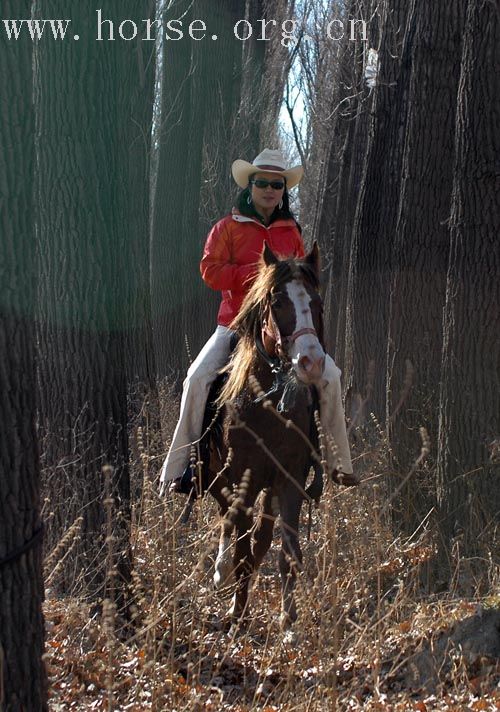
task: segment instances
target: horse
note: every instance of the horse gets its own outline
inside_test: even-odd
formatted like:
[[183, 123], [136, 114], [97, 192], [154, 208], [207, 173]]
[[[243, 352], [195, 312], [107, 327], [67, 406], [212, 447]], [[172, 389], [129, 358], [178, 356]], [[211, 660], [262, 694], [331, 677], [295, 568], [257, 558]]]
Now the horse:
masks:
[[[319, 290], [319, 250], [316, 242], [304, 259], [278, 259], [266, 245], [263, 251], [260, 269], [231, 328], [237, 332], [239, 339], [226, 370], [228, 378], [217, 399], [221, 425], [219, 438], [212, 436], [208, 468], [208, 490], [217, 501], [223, 518], [214, 578], [215, 587], [225, 586], [232, 577], [236, 584], [230, 613], [233, 623], [240, 624], [248, 615], [248, 599], [249, 585], [271, 544], [275, 519], [279, 512], [281, 524], [281, 549], [279, 556], [282, 596], [281, 626], [287, 629], [297, 618], [294, 590], [302, 559], [298, 536], [300, 509], [306, 495], [305, 486], [312, 461], [315, 429], [314, 414], [318, 407], [315, 388], [321, 381], [326, 356], [323, 341], [322, 299]], [[259, 492], [264, 492], [260, 519], [254, 524], [254, 509]], [[236, 540], [232, 562], [230, 558], [231, 536], [235, 529]]]

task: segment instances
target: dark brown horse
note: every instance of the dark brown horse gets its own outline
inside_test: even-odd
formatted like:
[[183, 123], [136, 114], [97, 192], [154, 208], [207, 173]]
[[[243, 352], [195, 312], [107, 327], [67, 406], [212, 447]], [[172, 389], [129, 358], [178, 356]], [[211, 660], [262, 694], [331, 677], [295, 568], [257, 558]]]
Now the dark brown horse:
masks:
[[[218, 400], [222, 408], [222, 439], [211, 447], [209, 490], [219, 503], [224, 517], [214, 579], [216, 585], [223, 585], [234, 573], [236, 588], [231, 612], [234, 620], [239, 620], [247, 611], [249, 582], [271, 544], [274, 522], [279, 512], [281, 523], [281, 547], [279, 561], [282, 583], [282, 622], [285, 626], [297, 618], [293, 594], [297, 571], [302, 563], [298, 534], [300, 509], [305, 496], [305, 483], [312, 460], [311, 436], [314, 429], [315, 389], [310, 389], [321, 380], [325, 356], [322, 333], [322, 303], [319, 291], [319, 252], [316, 244], [304, 260], [278, 260], [266, 245], [260, 271], [232, 327], [239, 335], [238, 344], [227, 369], [229, 377]], [[253, 511], [257, 496], [264, 491], [261, 516], [255, 525]], [[234, 554], [230, 556], [231, 534], [236, 531]], [[293, 427], [286, 426], [292, 420]]]

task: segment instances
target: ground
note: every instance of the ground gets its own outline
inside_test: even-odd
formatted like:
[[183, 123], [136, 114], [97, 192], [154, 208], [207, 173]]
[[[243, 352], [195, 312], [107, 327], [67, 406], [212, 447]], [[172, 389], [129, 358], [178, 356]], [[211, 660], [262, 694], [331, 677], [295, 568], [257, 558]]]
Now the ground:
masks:
[[376, 473], [356, 490], [347, 490], [330, 484], [319, 509], [313, 509], [308, 540], [308, 509], [304, 506], [302, 526], [304, 565], [297, 591], [299, 618], [291, 636], [285, 637], [279, 627], [280, 599], [277, 559], [278, 536], [261, 570], [253, 591], [250, 622], [244, 630], [230, 632], [226, 615], [230, 594], [215, 593], [212, 582], [216, 535], [216, 509], [209, 500], [197, 503], [188, 524], [181, 524], [182, 499], [158, 500], [153, 486], [147, 486], [140, 516], [135, 512], [133, 609], [134, 627], [123, 628], [112, 607], [102, 615], [82, 599], [58, 597], [50, 592], [45, 605], [47, 628], [47, 663], [50, 679], [51, 710], [243, 710], [500, 710], [499, 617], [498, 582], [494, 568], [485, 571], [490, 591], [485, 595], [465, 598], [452, 591], [437, 595], [428, 594], [422, 582], [435, 554], [428, 532], [421, 532], [417, 542], [391, 538], [384, 491]]

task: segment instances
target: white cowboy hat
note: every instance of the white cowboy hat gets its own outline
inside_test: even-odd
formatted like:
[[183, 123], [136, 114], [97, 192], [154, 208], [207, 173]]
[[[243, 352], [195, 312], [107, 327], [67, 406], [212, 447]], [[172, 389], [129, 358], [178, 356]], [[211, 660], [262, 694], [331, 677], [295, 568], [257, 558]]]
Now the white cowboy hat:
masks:
[[254, 160], [252, 163], [239, 159], [235, 160], [232, 165], [232, 174], [235, 181], [239, 187], [244, 188], [248, 186], [249, 177], [256, 172], [276, 173], [286, 179], [286, 188], [290, 189], [296, 186], [300, 181], [303, 175], [304, 170], [302, 165], [299, 165], [287, 168], [285, 159], [281, 151], [277, 150], [264, 149]]

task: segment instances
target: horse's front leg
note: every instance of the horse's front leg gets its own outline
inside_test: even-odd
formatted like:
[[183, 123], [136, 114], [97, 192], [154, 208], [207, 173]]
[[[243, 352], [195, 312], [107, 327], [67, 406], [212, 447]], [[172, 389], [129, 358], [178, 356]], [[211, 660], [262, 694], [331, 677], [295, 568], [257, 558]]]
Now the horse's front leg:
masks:
[[219, 539], [218, 551], [215, 566], [215, 570], [213, 578], [214, 584], [217, 589], [231, 584], [233, 577], [233, 565], [231, 553], [231, 538], [234, 527], [234, 523], [227, 515], [231, 501], [231, 497], [229, 491], [225, 486], [218, 489], [213, 488], [212, 493], [219, 505], [221, 519], [221, 529]]
[[247, 490], [239, 494], [229, 511], [228, 516], [233, 518], [237, 537], [234, 552], [233, 564], [236, 583], [236, 588], [230, 613], [234, 623], [240, 622], [248, 612], [248, 598], [249, 586], [254, 570], [254, 557], [251, 546], [253, 518], [253, 509], [256, 494]]
[[294, 595], [297, 573], [302, 567], [302, 555], [298, 535], [300, 511], [303, 499], [297, 488], [290, 486], [285, 488], [280, 495], [281, 529], [282, 546], [279, 555], [279, 563], [282, 585], [282, 610], [280, 622], [283, 629], [288, 628], [297, 619], [297, 613]]
[[277, 497], [270, 488], [263, 491], [262, 509], [254, 534], [253, 552], [255, 561], [254, 566], [256, 572], [260, 566], [272, 543], [273, 533], [275, 521], [278, 513], [278, 504]]
[[231, 553], [231, 539], [234, 526], [227, 518], [223, 518], [221, 525], [221, 529], [219, 541], [218, 552], [215, 564], [215, 571], [213, 579], [215, 587], [219, 588], [230, 585], [233, 581], [234, 568]]

